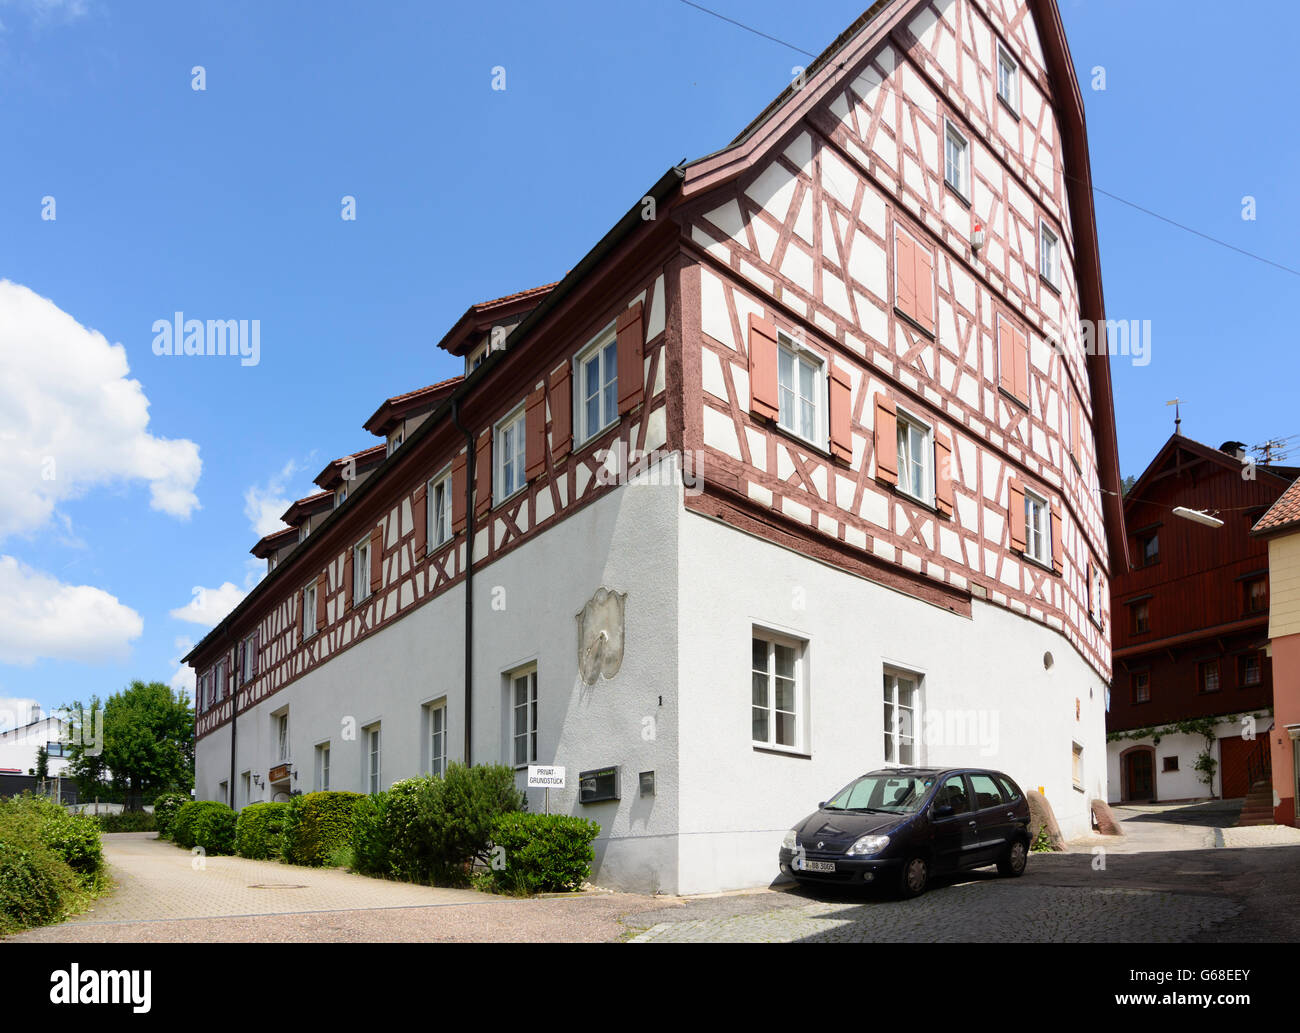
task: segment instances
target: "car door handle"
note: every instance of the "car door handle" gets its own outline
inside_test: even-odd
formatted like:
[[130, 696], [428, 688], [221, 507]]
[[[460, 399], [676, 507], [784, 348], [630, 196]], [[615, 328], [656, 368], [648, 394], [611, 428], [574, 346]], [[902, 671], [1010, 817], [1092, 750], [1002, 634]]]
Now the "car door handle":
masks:
[[977, 822], [974, 820], [969, 820], [968, 825], [973, 827], [977, 825]]
[[1010, 820], [1014, 818], [1014, 812], [1007, 812], [1007, 816]]

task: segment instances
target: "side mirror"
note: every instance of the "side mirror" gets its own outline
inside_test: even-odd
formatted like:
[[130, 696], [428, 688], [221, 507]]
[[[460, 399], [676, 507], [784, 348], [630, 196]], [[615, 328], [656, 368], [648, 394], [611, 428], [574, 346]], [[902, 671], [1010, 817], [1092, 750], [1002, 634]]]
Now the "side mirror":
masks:
[[817, 807], [820, 811], [820, 809], [824, 808], [826, 801], [822, 801], [817, 804]]
[[943, 805], [935, 805], [932, 809], [932, 816], [936, 818], [942, 818], [952, 816], [955, 812], [954, 806], [945, 804]]

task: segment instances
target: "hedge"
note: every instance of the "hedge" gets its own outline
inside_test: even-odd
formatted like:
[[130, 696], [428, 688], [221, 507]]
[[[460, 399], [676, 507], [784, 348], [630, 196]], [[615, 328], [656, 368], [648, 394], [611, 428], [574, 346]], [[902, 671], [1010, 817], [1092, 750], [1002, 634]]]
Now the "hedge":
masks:
[[312, 866], [324, 866], [338, 848], [349, 845], [352, 833], [353, 811], [357, 800], [362, 799], [362, 794], [350, 792], [324, 791], [292, 797], [284, 822], [281, 858], [290, 863]]
[[389, 791], [361, 797], [354, 805], [352, 830], [350, 844], [352, 848], [354, 870], [367, 875], [386, 876], [391, 874], [391, 853], [392, 833], [388, 818], [391, 795]]
[[181, 806], [177, 812], [171, 828], [173, 839], [177, 845], [189, 849], [200, 847], [207, 855], [225, 855], [235, 853], [235, 812], [226, 804], [215, 801], [192, 801]]
[[514, 893], [577, 890], [588, 880], [594, 858], [592, 843], [601, 830], [598, 823], [573, 816], [513, 813], [500, 816], [492, 826], [492, 846], [499, 848], [490, 867], [490, 883], [495, 890]]
[[59, 920], [81, 909], [105, 883], [98, 826], [93, 818], [69, 814], [59, 805], [47, 799], [25, 795], [0, 803], [0, 935]]
[[154, 816], [157, 829], [161, 838], [171, 838], [173, 824], [177, 813], [184, 804], [192, 801], [190, 795], [177, 792], [170, 792], [159, 795], [154, 801]]
[[33, 828], [43, 844], [64, 860], [85, 886], [94, 886], [102, 875], [103, 865], [99, 823], [91, 816], [70, 813], [62, 806], [47, 798], [26, 793], [8, 800], [6, 808], [24, 824]]
[[155, 831], [157, 827], [154, 815], [148, 812], [124, 812], [116, 814], [104, 814], [96, 817], [102, 832], [148, 832]]
[[279, 858], [282, 850], [282, 834], [290, 804], [283, 802], [252, 803], [239, 811], [236, 824], [236, 851], [240, 856], [255, 859]]

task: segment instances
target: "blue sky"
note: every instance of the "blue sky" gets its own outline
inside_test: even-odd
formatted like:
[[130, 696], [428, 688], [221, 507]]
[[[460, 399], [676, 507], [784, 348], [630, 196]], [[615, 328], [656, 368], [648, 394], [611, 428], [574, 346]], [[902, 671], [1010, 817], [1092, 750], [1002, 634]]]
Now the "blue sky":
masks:
[[[209, 612], [251, 585], [256, 524], [314, 488], [310, 480], [328, 460], [376, 442], [360, 426], [382, 399], [460, 371], [434, 344], [468, 304], [560, 278], [672, 163], [719, 148], [754, 116], [807, 58], [676, 1], [444, 4], [0, 0], [0, 280], [11, 281], [0, 306], [0, 426], [0, 473], [13, 489], [0, 496], [0, 622], [0, 701], [34, 699], [46, 706], [117, 690], [134, 677], [172, 681], [178, 655], [208, 627], [179, 617], [196, 587], [230, 590], [209, 598]], [[1060, 0], [1086, 98], [1095, 185], [1207, 234], [1295, 269], [1300, 200], [1285, 178], [1300, 164], [1300, 146], [1279, 119], [1278, 96], [1288, 93], [1300, 8], [1255, 0], [1250, 55], [1217, 64], [1218, 42], [1239, 34], [1241, 13], [1209, 2]], [[1290, 316], [1300, 279], [1099, 195], [1096, 205], [1109, 316], [1152, 321], [1152, 362], [1113, 365], [1123, 471], [1138, 473], [1173, 427], [1166, 399], [1185, 398], [1183, 431], [1210, 444], [1299, 434]], [[707, 5], [813, 53], [861, 13], [859, 4], [715, 0]], [[260, 362], [153, 355], [153, 323], [179, 311], [189, 318], [260, 320]], [[99, 366], [63, 362], [59, 343], [94, 330]], [[344, 195], [356, 198], [356, 220], [339, 218]], [[1088, 89], [1095, 66], [1105, 68], [1106, 90]], [[1255, 197], [1256, 220], [1241, 219], [1244, 196]], [[89, 428], [80, 417], [103, 403], [105, 413]], [[193, 67], [203, 66], [206, 90], [193, 90]], [[505, 68], [505, 90], [492, 90], [494, 67]]]

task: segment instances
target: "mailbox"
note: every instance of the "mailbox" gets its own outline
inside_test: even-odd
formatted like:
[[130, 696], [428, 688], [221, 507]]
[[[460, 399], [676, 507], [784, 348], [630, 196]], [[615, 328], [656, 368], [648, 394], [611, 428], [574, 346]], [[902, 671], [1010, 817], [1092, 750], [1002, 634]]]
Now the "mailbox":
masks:
[[579, 802], [585, 804], [619, 799], [619, 768], [614, 766], [582, 771], [579, 775]]

